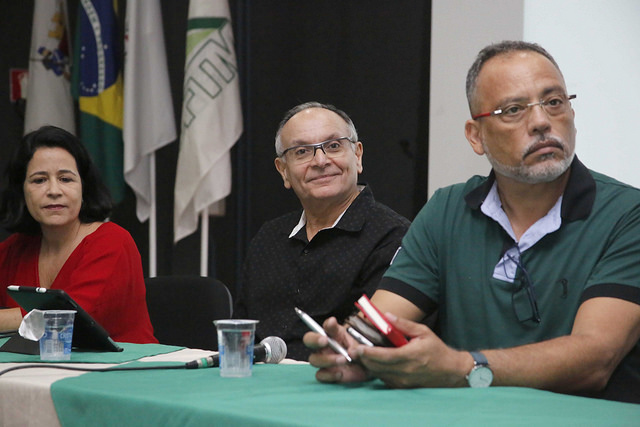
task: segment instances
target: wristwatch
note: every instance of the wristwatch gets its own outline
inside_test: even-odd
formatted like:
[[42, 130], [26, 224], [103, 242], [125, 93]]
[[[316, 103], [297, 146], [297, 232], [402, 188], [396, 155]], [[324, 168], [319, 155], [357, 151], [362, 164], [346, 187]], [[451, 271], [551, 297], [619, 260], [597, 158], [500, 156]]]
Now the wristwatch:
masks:
[[475, 388], [480, 388], [489, 387], [493, 380], [493, 373], [489, 366], [487, 358], [481, 352], [470, 352], [470, 353], [474, 360], [474, 366], [466, 377], [467, 380], [470, 387]]

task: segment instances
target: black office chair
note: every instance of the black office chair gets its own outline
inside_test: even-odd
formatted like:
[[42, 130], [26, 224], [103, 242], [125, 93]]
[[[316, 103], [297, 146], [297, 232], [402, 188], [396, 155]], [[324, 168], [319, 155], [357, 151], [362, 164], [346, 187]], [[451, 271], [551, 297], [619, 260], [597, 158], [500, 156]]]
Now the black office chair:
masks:
[[146, 299], [151, 322], [154, 329], [154, 334], [161, 344], [175, 345], [210, 350], [217, 350], [217, 335], [213, 320], [231, 318], [233, 310], [232, 297], [227, 287], [220, 281], [214, 278], [193, 276], [165, 276], [145, 279], [146, 289]]

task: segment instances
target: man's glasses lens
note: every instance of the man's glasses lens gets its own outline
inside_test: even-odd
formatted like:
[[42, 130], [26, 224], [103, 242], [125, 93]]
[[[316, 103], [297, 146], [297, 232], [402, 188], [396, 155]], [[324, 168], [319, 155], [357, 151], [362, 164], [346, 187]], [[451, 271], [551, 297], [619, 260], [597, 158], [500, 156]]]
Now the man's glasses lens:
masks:
[[537, 307], [537, 302], [533, 299], [533, 295], [531, 294], [529, 285], [523, 284], [512, 293], [512, 306], [517, 319], [521, 322], [533, 321], [539, 324], [540, 320], [539, 313]]
[[353, 142], [347, 137], [340, 137], [315, 144], [301, 145], [288, 148], [280, 156], [287, 156], [287, 158], [296, 163], [305, 163], [311, 161], [316, 154], [316, 150], [320, 150], [329, 158], [333, 158], [338, 157], [344, 154], [348, 148], [349, 143]]
[[540, 313], [538, 308], [534, 285], [527, 270], [525, 268], [521, 261], [521, 256], [517, 259], [509, 255], [506, 256], [515, 263], [520, 271], [518, 280], [519, 284], [512, 293], [512, 305], [514, 313], [519, 322], [525, 322], [532, 321], [539, 324], [541, 321]]
[[539, 106], [551, 117], [559, 116], [568, 112], [571, 107], [570, 101], [576, 98], [576, 95], [554, 94], [536, 102], [526, 104], [514, 103], [503, 106], [493, 111], [476, 115], [472, 117], [474, 120], [483, 117], [496, 116], [506, 123], [511, 123], [518, 122], [523, 119], [532, 108]]

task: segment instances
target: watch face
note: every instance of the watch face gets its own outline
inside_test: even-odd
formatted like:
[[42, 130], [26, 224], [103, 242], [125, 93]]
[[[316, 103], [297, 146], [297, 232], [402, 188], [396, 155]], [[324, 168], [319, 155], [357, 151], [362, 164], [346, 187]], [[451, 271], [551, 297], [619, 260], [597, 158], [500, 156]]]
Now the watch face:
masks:
[[477, 388], [488, 387], [491, 385], [493, 378], [493, 374], [490, 368], [486, 366], [477, 366], [469, 373], [468, 378], [469, 386], [473, 388]]

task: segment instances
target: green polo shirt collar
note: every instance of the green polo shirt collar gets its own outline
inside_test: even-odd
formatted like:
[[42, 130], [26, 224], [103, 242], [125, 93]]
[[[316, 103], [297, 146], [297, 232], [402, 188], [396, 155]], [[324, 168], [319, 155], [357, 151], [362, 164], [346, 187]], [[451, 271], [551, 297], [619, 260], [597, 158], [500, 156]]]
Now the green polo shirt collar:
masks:
[[[561, 216], [564, 221], [573, 221], [588, 217], [591, 212], [595, 200], [596, 192], [596, 184], [588, 169], [579, 160], [576, 155], [570, 167], [571, 168], [568, 183], [563, 195], [561, 211]], [[484, 183], [469, 192], [465, 197], [465, 201], [468, 206], [475, 210], [479, 209], [486, 197], [489, 193], [495, 181], [495, 173], [492, 169], [490, 174], [487, 178]]]

